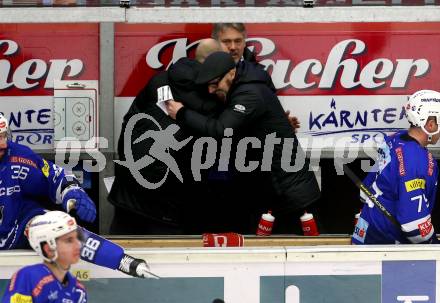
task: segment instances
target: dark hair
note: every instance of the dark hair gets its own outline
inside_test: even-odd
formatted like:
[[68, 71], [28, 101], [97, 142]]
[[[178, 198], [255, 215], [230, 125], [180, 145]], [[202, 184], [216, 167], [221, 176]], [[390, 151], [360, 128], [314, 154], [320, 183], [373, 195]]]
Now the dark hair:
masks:
[[212, 31], [210, 36], [218, 41], [219, 33], [225, 30], [226, 29], [230, 28], [234, 29], [239, 32], [243, 34], [243, 35], [245, 39], [247, 35], [246, 30], [244, 23], [215, 23], [214, 22]]
[[[438, 123], [437, 120], [436, 116], [429, 116], [426, 120], [425, 124], [432, 120], [436, 123]], [[414, 124], [408, 121], [410, 125], [410, 127], [416, 127]]]
[[427, 118], [427, 122], [430, 122], [428, 121], [432, 120], [436, 123], [437, 123], [437, 119], [436, 116], [430, 116]]

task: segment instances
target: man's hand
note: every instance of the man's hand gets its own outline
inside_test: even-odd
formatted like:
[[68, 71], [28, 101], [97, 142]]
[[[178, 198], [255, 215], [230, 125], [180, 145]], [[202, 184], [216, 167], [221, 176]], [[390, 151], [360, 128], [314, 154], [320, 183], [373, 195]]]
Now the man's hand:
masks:
[[125, 254], [121, 261], [119, 267], [120, 271], [125, 273], [134, 277], [145, 278], [150, 278], [159, 279], [160, 277], [150, 272], [150, 269], [148, 265], [145, 260], [135, 258], [129, 255]]
[[164, 104], [166, 104], [166, 108], [170, 117], [175, 120], [176, 120], [176, 116], [178, 111], [183, 107], [183, 104], [179, 102], [173, 100], [169, 100]]
[[77, 216], [82, 220], [88, 222], [94, 222], [96, 215], [96, 207], [94, 203], [87, 194], [81, 187], [77, 186], [72, 186], [65, 189], [62, 194], [62, 202], [64, 209], [68, 212], [72, 207], [70, 204], [74, 201], [73, 206], [76, 211]]
[[296, 134], [298, 128], [300, 128], [300, 123], [297, 117], [295, 116], [290, 116], [290, 110], [287, 110], [285, 113], [290, 125], [294, 130]]

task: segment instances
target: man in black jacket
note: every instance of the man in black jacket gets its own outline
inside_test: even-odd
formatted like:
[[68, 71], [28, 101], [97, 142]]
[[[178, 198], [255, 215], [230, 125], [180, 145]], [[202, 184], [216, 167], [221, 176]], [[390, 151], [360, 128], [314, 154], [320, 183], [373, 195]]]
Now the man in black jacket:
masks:
[[[176, 123], [155, 103], [166, 99], [163, 95], [168, 95], [178, 100], [184, 100], [185, 106], [206, 115], [211, 115], [216, 112], [219, 105], [213, 98], [203, 91], [198, 90], [194, 82], [199, 62], [188, 58], [182, 58], [170, 67], [168, 71], [160, 72], [152, 78], [136, 97], [123, 119], [122, 128], [118, 143], [119, 161], [115, 162], [115, 181], [110, 192], [108, 199], [115, 207], [115, 214], [109, 232], [113, 234], [170, 234], [197, 233], [194, 210], [200, 202], [206, 204], [204, 188], [195, 182], [190, 174], [189, 160], [192, 152], [192, 146], [191, 141], [179, 150], [172, 150], [168, 147], [169, 155], [176, 160], [183, 177], [179, 178], [171, 170], [167, 173], [168, 166], [150, 152], [153, 144], [161, 143], [150, 136], [144, 140], [141, 136], [150, 132], [164, 130]], [[153, 185], [161, 185], [156, 188], [147, 188], [138, 182], [131, 171], [126, 165], [127, 161], [126, 152], [127, 147], [131, 149], [131, 157], [135, 162], [147, 156], [147, 165], [139, 171], [141, 177]], [[196, 53], [200, 61], [211, 52], [220, 48], [210, 39], [206, 39], [200, 43]], [[132, 118], [141, 113], [149, 115], [152, 119], [144, 117], [128, 128], [133, 128], [126, 133], [127, 126]], [[174, 139], [179, 142], [185, 142], [189, 135], [179, 129], [174, 135]], [[199, 226], [204, 226], [202, 221]]]
[[[249, 49], [246, 45], [247, 32], [244, 23], [214, 23], [211, 34], [212, 38], [218, 41], [223, 51], [230, 53], [237, 65], [244, 61], [254, 63], [260, 68], [264, 70], [265, 67], [257, 62], [255, 53]], [[300, 123], [297, 117], [290, 115], [290, 111], [286, 111], [286, 115], [290, 123], [295, 130], [295, 131], [300, 127]], [[275, 92], [276, 89], [269, 74], [265, 71], [265, 75], [268, 79], [269, 88]]]
[[[309, 170], [309, 163], [299, 145], [294, 132], [275, 93], [267, 86], [267, 78], [263, 71], [254, 64], [245, 62], [236, 66], [233, 58], [230, 54], [223, 52], [216, 52], [207, 57], [199, 71], [196, 83], [205, 86], [210, 94], [215, 94], [224, 106], [224, 110], [216, 118], [208, 117], [190, 109], [179, 102], [167, 101], [167, 109], [171, 117], [176, 119], [179, 125], [192, 132], [216, 138], [224, 137], [225, 129], [231, 128], [237, 141], [245, 137], [256, 137], [263, 145], [272, 137], [273, 156], [270, 168], [264, 166], [263, 160], [256, 172], [237, 174], [246, 186], [241, 202], [245, 204], [247, 196], [257, 213], [272, 208], [276, 218], [273, 232], [282, 233], [300, 233], [299, 224], [295, 224], [306, 209], [314, 209], [320, 196], [319, 188], [313, 172]], [[265, 153], [262, 145], [259, 151], [255, 148], [247, 154], [253, 159], [262, 160]], [[264, 184], [260, 180], [267, 180], [268, 192], [263, 194], [252, 184], [252, 180], [256, 180], [258, 185]], [[273, 200], [273, 192], [277, 193], [278, 199]], [[287, 153], [291, 151], [290, 157], [286, 158], [283, 154]], [[298, 170], [292, 171], [292, 166], [299, 166]], [[295, 163], [297, 161], [304, 161], [303, 165]], [[280, 142], [276, 142], [276, 138], [281, 138]]]

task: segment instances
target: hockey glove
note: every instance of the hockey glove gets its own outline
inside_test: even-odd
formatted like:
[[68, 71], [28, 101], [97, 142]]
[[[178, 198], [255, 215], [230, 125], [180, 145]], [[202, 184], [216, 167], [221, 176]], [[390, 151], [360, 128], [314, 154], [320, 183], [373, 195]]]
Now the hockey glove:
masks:
[[135, 258], [126, 254], [124, 254], [124, 256], [121, 260], [119, 267], [120, 271], [125, 273], [134, 277], [143, 278], [150, 278], [159, 279], [160, 277], [150, 272], [150, 269], [148, 265], [144, 260]]
[[76, 211], [77, 216], [82, 220], [88, 222], [93, 222], [96, 217], [96, 208], [94, 203], [89, 197], [85, 191], [81, 187], [75, 186], [69, 186], [63, 191], [62, 196], [62, 203], [64, 208], [68, 213], [72, 208], [71, 204], [73, 201], [73, 207]]

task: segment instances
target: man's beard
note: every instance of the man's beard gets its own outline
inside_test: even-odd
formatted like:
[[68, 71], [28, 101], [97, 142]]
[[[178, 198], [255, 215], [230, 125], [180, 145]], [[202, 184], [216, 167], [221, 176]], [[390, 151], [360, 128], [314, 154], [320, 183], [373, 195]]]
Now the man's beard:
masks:
[[236, 63], [241, 59], [241, 56], [239, 56], [239, 52], [230, 52], [230, 54], [233, 58]]
[[217, 89], [215, 92], [216, 95], [220, 101], [225, 102], [226, 100], [227, 92], [221, 89]]

